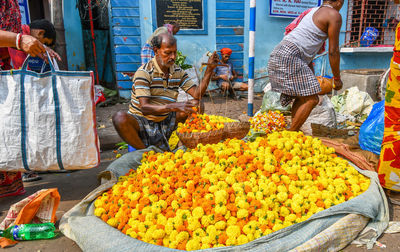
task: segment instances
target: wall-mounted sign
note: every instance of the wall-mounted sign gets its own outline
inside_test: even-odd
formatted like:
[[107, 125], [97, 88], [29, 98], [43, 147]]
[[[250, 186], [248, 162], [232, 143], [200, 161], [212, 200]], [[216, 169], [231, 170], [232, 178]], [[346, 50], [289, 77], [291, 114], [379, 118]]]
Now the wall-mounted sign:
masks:
[[179, 35], [184, 34], [207, 34], [207, 0], [153, 0], [153, 24], [156, 24], [156, 28], [173, 21], [180, 23], [180, 28]]
[[310, 8], [316, 7], [321, 5], [321, 0], [270, 0], [270, 14], [271, 16], [282, 17], [296, 17], [300, 15], [301, 13]]
[[21, 23], [24, 24], [29, 24], [30, 22], [30, 16], [29, 11], [28, 0], [18, 0], [19, 4], [19, 6], [21, 14]]

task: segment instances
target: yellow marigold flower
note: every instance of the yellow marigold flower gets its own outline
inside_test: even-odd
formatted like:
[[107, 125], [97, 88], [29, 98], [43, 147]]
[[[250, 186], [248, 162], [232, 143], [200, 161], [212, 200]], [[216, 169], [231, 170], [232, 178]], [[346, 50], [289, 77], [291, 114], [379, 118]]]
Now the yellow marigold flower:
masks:
[[131, 228], [127, 230], [126, 234], [132, 237], [133, 238], [137, 238], [138, 236], [136, 232], [135, 232], [133, 228]]
[[249, 203], [244, 200], [239, 200], [238, 203], [238, 207], [244, 209], [248, 209], [250, 205], [249, 204]]
[[111, 218], [107, 220], [107, 224], [113, 227], [117, 227], [119, 223], [117, 219], [115, 218]]
[[360, 187], [362, 191], [366, 191], [369, 187], [370, 183], [369, 181], [363, 183], [362, 184], [361, 182]]
[[215, 241], [215, 237], [212, 237], [207, 234], [201, 238], [202, 243], [205, 244], [211, 244]]
[[229, 237], [226, 241], [226, 246], [233, 246], [237, 244], [237, 241], [235, 237], [231, 237], [227, 236]]
[[215, 223], [215, 226], [217, 230], [225, 230], [226, 224], [226, 222], [224, 221], [219, 221]]
[[248, 215], [248, 210], [246, 209], [241, 208], [243, 209], [239, 209], [237, 213], [237, 218], [241, 219], [242, 218], [246, 218]]
[[193, 209], [192, 214], [192, 216], [198, 219], [202, 218], [204, 214], [204, 211], [202, 207], [195, 207], [197, 208]]
[[164, 237], [165, 235], [165, 231], [162, 229], [158, 229], [153, 232], [152, 233], [152, 238], [155, 239], [160, 239]]
[[193, 233], [193, 236], [196, 237], [201, 238], [205, 236], [206, 236], [206, 235], [205, 231], [201, 228], [196, 229]]
[[101, 198], [99, 198], [95, 200], [94, 205], [96, 208], [99, 207], [101, 207], [103, 204], [103, 202]]
[[201, 242], [199, 240], [195, 239], [191, 239], [187, 242], [186, 246], [186, 250], [188, 251], [201, 249]]
[[211, 244], [210, 243], [206, 243], [202, 242], [201, 249], [206, 249], [211, 248]]
[[178, 243], [184, 241], [188, 240], [189, 236], [189, 233], [185, 231], [182, 232], [181, 232], [176, 236], [176, 240]]
[[283, 224], [277, 223], [279, 224], [275, 224], [272, 229], [273, 231], [277, 231], [284, 228], [285, 226]]
[[277, 195], [277, 199], [281, 202], [285, 202], [287, 200], [288, 196], [289, 195], [285, 192], [279, 192]]
[[240, 235], [237, 239], [237, 244], [240, 245], [247, 243], [248, 243], [249, 240], [248, 240], [247, 236], [243, 235]]
[[107, 211], [103, 208], [99, 207], [100, 208], [96, 208], [94, 212], [94, 215], [98, 217], [99, 217]]
[[201, 228], [201, 226], [200, 222], [196, 219], [192, 217], [190, 217], [188, 221], [188, 229], [191, 231], [193, 231], [199, 228]]

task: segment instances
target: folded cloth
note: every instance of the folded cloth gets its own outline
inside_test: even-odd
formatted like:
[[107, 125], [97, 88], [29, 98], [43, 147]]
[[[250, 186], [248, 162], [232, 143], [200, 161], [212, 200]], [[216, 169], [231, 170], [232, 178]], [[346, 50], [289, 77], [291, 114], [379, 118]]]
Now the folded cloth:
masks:
[[379, 160], [379, 156], [373, 153], [368, 151], [362, 150], [358, 144], [358, 135], [357, 135], [344, 139], [335, 139], [321, 138], [322, 142], [329, 147], [333, 147], [337, 153], [348, 159], [361, 169], [366, 170], [375, 171], [376, 173]]

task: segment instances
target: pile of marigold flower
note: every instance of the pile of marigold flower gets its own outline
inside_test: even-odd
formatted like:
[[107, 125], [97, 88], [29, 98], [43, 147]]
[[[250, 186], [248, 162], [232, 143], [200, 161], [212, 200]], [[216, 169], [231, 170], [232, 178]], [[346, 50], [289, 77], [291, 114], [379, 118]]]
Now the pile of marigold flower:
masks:
[[259, 137], [253, 142], [247, 143], [241, 140], [229, 139], [221, 143], [210, 145], [200, 145], [183, 153], [182, 149], [175, 152], [155, 153], [151, 151], [143, 155], [142, 163], [136, 171], [131, 170], [128, 174], [119, 178], [119, 182], [96, 199], [94, 214], [110, 225], [120, 230], [125, 234], [142, 241], [167, 247], [185, 250], [192, 250], [244, 244], [260, 237], [307, 219], [318, 212], [353, 198], [367, 190], [371, 180], [359, 173], [345, 160], [336, 156], [333, 149], [323, 145], [319, 139], [306, 136], [298, 132], [281, 131], [272, 133], [263, 138]]
[[224, 123], [227, 122], [235, 122], [238, 120], [234, 120], [226, 117], [214, 115], [201, 114], [197, 113], [193, 113], [185, 122], [184, 124], [180, 123], [178, 125], [177, 131], [180, 133], [185, 133], [185, 132], [189, 133], [194, 132], [206, 132], [221, 129], [225, 128], [224, 127]]
[[254, 131], [258, 132], [262, 131], [268, 134], [274, 131], [281, 130], [283, 130], [286, 126], [286, 124], [284, 116], [278, 111], [270, 111], [266, 112], [263, 112], [256, 115], [250, 118], [249, 120], [251, 124], [251, 128]]

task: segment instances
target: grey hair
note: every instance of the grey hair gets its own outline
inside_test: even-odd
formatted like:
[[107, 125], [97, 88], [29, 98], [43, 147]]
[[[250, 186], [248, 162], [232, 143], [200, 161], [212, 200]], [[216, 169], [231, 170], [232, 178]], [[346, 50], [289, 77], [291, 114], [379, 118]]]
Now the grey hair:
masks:
[[152, 46], [157, 48], [160, 49], [163, 42], [168, 43], [168, 45], [172, 45], [176, 44], [177, 41], [175, 37], [172, 35], [168, 33], [162, 33], [152, 38], [151, 42]]

